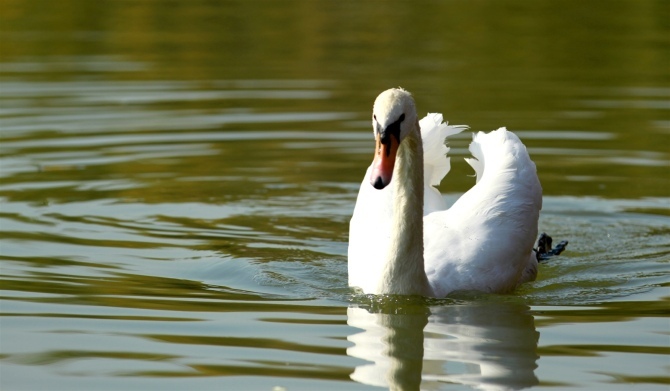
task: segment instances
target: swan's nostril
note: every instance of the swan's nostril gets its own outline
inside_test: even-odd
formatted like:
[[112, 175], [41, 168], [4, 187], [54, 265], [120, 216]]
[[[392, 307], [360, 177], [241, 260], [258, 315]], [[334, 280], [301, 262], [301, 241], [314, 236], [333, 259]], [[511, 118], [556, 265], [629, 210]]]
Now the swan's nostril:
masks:
[[383, 181], [381, 177], [382, 176], [378, 176], [372, 185], [373, 185], [374, 188], [379, 190], [383, 189], [386, 185]]

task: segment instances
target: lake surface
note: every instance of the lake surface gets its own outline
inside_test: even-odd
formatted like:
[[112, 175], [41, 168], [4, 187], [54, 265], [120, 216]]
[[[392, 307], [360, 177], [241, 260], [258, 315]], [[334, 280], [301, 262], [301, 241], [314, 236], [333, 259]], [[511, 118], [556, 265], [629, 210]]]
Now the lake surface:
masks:
[[[553, 390], [667, 390], [670, 385], [670, 73], [670, 3], [665, 1], [559, 2], [548, 1], [400, 2], [250, 1], [50, 1], [4, 0], [0, 5], [0, 271], [2, 275], [0, 317], [0, 387], [4, 390], [373, 390], [494, 390], [527, 388]], [[539, 230], [571, 243], [564, 254], [541, 266], [539, 279], [508, 295], [463, 294], [439, 300], [363, 296], [347, 288], [347, 229], [360, 182], [372, 155], [370, 108], [379, 91], [401, 85], [414, 93], [420, 114], [439, 111], [453, 124], [468, 124], [474, 132], [506, 126], [520, 135], [537, 165], [545, 195]], [[452, 170], [439, 188], [450, 203], [475, 183], [466, 158], [470, 133], [452, 139]]]

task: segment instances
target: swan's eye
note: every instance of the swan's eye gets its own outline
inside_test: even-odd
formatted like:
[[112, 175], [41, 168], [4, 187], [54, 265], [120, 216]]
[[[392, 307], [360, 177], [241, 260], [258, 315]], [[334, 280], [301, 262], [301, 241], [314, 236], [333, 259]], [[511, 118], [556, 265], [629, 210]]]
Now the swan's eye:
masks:
[[373, 118], [376, 122], [377, 118], [376, 120], [376, 114], [373, 114]]
[[405, 117], [405, 116], [404, 112], [403, 115], [402, 113], [398, 120], [398, 122], [400, 122], [404, 121]]

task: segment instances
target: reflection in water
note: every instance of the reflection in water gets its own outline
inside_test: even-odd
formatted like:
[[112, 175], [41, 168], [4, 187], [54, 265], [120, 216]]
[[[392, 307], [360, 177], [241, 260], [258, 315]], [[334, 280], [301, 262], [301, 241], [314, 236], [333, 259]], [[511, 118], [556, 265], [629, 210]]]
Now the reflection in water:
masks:
[[348, 355], [374, 362], [373, 364], [364, 364], [356, 368], [351, 376], [353, 380], [366, 384], [389, 387], [393, 389], [404, 390], [419, 389], [420, 384], [424, 352], [423, 331], [428, 321], [429, 312], [427, 308], [423, 311], [399, 314], [369, 313], [366, 309], [349, 307], [347, 312], [348, 318], [347, 323], [351, 326], [363, 329], [363, 332], [351, 335], [347, 339], [355, 345], [347, 350]]
[[387, 387], [394, 390], [438, 389], [442, 383], [454, 383], [468, 385], [476, 389], [491, 390], [519, 389], [539, 384], [534, 372], [538, 356], [536, 352], [539, 334], [535, 329], [533, 316], [529, 315], [527, 306], [516, 304], [496, 302], [415, 308], [405, 313], [370, 313], [365, 309], [353, 307], [348, 309], [348, 325], [364, 330], [347, 338], [355, 345], [347, 350], [347, 354], [371, 362], [358, 366], [351, 375], [352, 379], [364, 384]]

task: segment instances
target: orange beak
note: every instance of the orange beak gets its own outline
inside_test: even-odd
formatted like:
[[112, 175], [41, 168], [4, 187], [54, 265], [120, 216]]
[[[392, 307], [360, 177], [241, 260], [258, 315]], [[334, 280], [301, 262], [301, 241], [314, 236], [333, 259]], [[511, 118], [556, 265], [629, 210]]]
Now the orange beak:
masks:
[[394, 136], [388, 135], [383, 141], [379, 134], [376, 134], [376, 143], [374, 159], [372, 165], [370, 181], [373, 187], [377, 189], [384, 189], [391, 181], [393, 173], [397, 150], [400, 142]]

